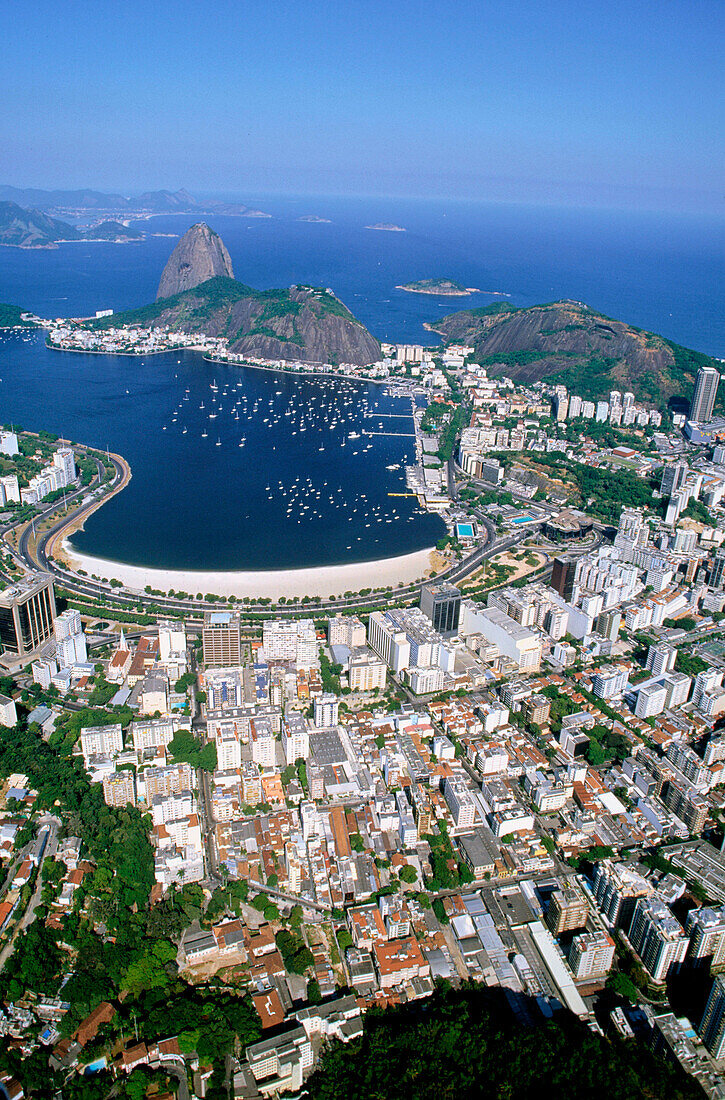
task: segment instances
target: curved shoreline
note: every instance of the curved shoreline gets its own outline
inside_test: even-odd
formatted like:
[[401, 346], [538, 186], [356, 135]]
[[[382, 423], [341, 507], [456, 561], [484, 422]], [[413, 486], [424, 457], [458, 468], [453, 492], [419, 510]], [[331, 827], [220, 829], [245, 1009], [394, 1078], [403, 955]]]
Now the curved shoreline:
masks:
[[200, 592], [226, 596], [267, 598], [342, 595], [347, 591], [359, 591], [362, 587], [372, 589], [423, 580], [433, 573], [434, 547], [391, 558], [340, 565], [269, 571], [232, 571], [170, 570], [130, 565], [77, 552], [64, 538], [56, 557], [75, 572], [80, 569], [105, 579], [118, 579], [127, 588], [143, 592], [146, 586], [166, 592], [171, 590], [187, 592], [193, 598]]

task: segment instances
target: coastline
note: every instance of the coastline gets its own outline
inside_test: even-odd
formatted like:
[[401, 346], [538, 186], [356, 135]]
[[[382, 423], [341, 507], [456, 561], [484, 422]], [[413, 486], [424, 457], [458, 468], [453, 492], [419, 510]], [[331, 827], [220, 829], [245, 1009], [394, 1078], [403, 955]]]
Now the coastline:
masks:
[[282, 596], [338, 596], [347, 591], [358, 591], [362, 588], [394, 586], [400, 582], [411, 583], [432, 574], [435, 548], [431, 547], [396, 557], [341, 565], [270, 571], [230, 571], [168, 570], [130, 565], [79, 553], [64, 538], [55, 557], [76, 572], [79, 568], [104, 579], [119, 579], [126, 587], [142, 592], [148, 586], [166, 592], [171, 590], [188, 592], [192, 598], [199, 592], [228, 596], [278, 599]]

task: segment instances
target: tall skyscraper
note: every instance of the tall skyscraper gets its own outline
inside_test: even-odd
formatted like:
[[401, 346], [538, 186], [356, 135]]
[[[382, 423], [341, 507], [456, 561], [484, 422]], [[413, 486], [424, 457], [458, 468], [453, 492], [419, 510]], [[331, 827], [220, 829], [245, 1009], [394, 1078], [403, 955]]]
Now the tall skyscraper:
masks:
[[551, 932], [556, 935], [586, 927], [588, 912], [588, 906], [586, 900], [578, 891], [567, 888], [563, 888], [552, 893], [546, 913], [546, 922]]
[[76, 477], [76, 469], [74, 452], [72, 448], [66, 446], [58, 449], [53, 456], [53, 464], [62, 471], [65, 486], [69, 485]]
[[698, 370], [691, 404], [690, 415], [691, 420], [698, 423], [706, 423], [711, 419], [720, 379], [720, 373], [712, 366], [701, 366]]
[[665, 903], [657, 895], [638, 899], [636, 904], [628, 936], [632, 946], [655, 981], [661, 982], [666, 979], [670, 969], [683, 961], [688, 947], [688, 940], [682, 928]]
[[551, 587], [561, 596], [566, 600], [571, 600], [573, 593], [573, 587], [575, 582], [576, 564], [576, 559], [562, 556], [554, 559], [552, 571]]
[[709, 583], [712, 588], [719, 589], [725, 588], [725, 550], [719, 549], [715, 554], [710, 563]]
[[725, 906], [718, 909], [707, 907], [690, 910], [687, 916], [685, 927], [686, 931], [690, 937], [690, 944], [689, 955], [692, 960], [708, 959], [712, 968], [721, 969], [725, 959]]
[[681, 487], [685, 480], [688, 470], [688, 465], [684, 462], [679, 462], [665, 466], [663, 470], [661, 482], [661, 492], [663, 496], [670, 496]]
[[59, 667], [67, 668], [87, 662], [87, 651], [85, 637], [83, 632], [80, 614], [77, 610], [69, 609], [55, 619], [54, 624], [54, 629], [56, 644], [56, 651]]
[[456, 633], [459, 625], [461, 597], [460, 590], [454, 586], [446, 583], [422, 586], [420, 601], [420, 609], [432, 623], [435, 630], [446, 637]]
[[52, 636], [56, 607], [52, 578], [47, 574], [37, 573], [0, 592], [0, 641], [3, 651], [10, 651], [23, 658], [37, 649]]
[[204, 663], [208, 666], [226, 667], [240, 665], [242, 660], [240, 616], [236, 613], [226, 612], [207, 612], [205, 615], [202, 635]]
[[699, 1028], [699, 1032], [706, 1047], [716, 1060], [721, 1058], [725, 1049], [725, 979], [721, 976], [717, 976], [714, 981]]

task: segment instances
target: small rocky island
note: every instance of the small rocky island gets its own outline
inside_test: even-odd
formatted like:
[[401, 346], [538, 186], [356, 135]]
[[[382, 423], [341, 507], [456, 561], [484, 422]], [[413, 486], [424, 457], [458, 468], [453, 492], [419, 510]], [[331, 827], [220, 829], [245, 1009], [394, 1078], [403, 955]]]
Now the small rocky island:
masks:
[[477, 288], [467, 287], [449, 278], [436, 278], [416, 281], [397, 286], [396, 288], [412, 293], [452, 297], [466, 296], [477, 292]]
[[331, 224], [331, 220], [314, 214], [304, 215], [296, 219], [300, 222], [319, 224]]
[[365, 228], [373, 230], [393, 232], [406, 232], [406, 228], [394, 224], [382, 223], [377, 223], [375, 224], [366, 226]]

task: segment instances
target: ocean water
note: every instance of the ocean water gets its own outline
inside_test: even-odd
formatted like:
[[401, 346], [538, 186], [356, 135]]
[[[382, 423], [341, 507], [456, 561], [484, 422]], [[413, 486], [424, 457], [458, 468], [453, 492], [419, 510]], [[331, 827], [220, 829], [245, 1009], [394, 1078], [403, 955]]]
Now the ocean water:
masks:
[[[208, 216], [206, 220], [221, 234], [231, 254], [236, 278], [260, 289], [300, 282], [331, 287], [379, 339], [432, 341], [421, 325], [453, 310], [487, 304], [496, 299], [486, 294], [450, 299], [414, 295], [394, 289], [399, 284], [422, 278], [446, 276], [484, 291], [505, 291], [513, 304], [523, 306], [567, 297], [711, 355], [725, 356], [725, 218], [721, 217], [422, 201], [247, 196], [246, 201], [274, 215], [264, 220]], [[48, 251], [0, 250], [0, 300], [24, 305], [47, 315], [85, 315], [101, 308], [125, 309], [154, 299], [162, 268], [178, 237], [196, 220], [190, 216], [157, 217], [142, 225], [160, 235], [129, 245], [73, 243]], [[364, 228], [379, 221], [401, 225], [407, 232], [395, 233]], [[330, 219], [328, 223], [300, 222], [306, 214]]]
[[[124, 454], [134, 470], [130, 487], [93, 516], [74, 541], [80, 550], [136, 564], [174, 568], [241, 569], [289, 568], [368, 560], [420, 549], [441, 537], [442, 521], [420, 512], [413, 499], [387, 495], [404, 490], [403, 465], [412, 458], [412, 440], [401, 434], [348, 439], [364, 429], [410, 432], [409, 407], [374, 385], [333, 383], [208, 364], [195, 354], [131, 358], [52, 353], [37, 336], [0, 338], [0, 421], [49, 430]], [[514, 305], [526, 305], [567, 297], [710, 354], [725, 356], [725, 222], [717, 218], [460, 203], [248, 196], [245, 200], [273, 215], [263, 220], [208, 216], [229, 249], [237, 278], [260, 289], [301, 282], [330, 287], [380, 339], [431, 343], [436, 339], [422, 327], [450, 311], [495, 302], [492, 291], [503, 292]], [[157, 235], [130, 245], [72, 243], [47, 251], [0, 250], [0, 301], [13, 302], [53, 317], [87, 315], [103, 308], [124, 309], [153, 300], [165, 259], [194, 217], [170, 215], [144, 224]], [[468, 298], [449, 299], [414, 295], [396, 289], [396, 284], [436, 276], [450, 277], [482, 291]], [[227, 406], [212, 421], [207, 418], [214, 377], [220, 386], [241, 383]], [[365, 228], [378, 222], [401, 224], [406, 232], [384, 232]], [[366, 411], [399, 415], [372, 422]], [[302, 222], [305, 214], [330, 219], [326, 222]]]

